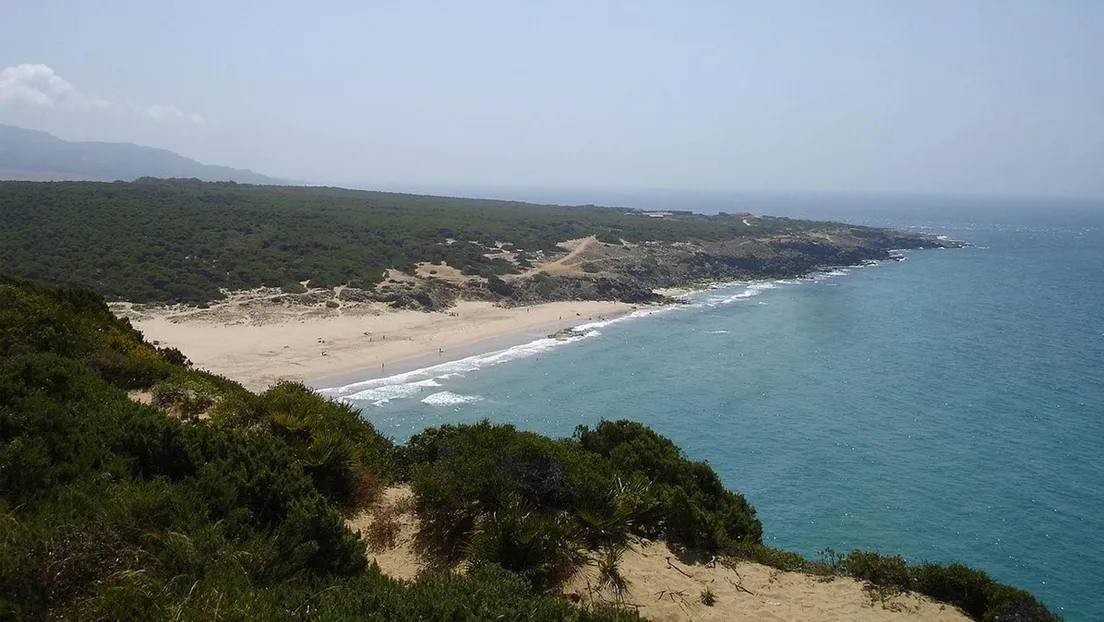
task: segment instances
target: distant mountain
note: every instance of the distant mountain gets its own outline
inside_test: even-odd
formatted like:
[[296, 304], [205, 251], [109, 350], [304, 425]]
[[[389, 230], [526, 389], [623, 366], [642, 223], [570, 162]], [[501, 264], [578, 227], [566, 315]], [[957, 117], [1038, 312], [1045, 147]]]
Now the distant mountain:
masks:
[[249, 170], [204, 164], [167, 150], [124, 143], [65, 141], [45, 132], [0, 124], [0, 179], [15, 180], [99, 181], [134, 180], [143, 177], [174, 178], [196, 178], [206, 181], [233, 181], [241, 183], [268, 185], [280, 185], [288, 182], [259, 174]]

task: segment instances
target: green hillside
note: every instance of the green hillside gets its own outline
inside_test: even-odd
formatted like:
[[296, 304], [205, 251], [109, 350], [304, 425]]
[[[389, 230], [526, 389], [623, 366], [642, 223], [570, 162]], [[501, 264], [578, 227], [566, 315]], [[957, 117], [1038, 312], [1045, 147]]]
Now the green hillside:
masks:
[[[429, 429], [397, 447], [346, 406], [327, 401], [299, 385], [282, 384], [256, 396], [232, 381], [191, 369], [179, 352], [150, 345], [125, 321], [113, 317], [100, 297], [86, 290], [51, 287], [0, 276], [0, 620], [632, 620], [636, 613], [615, 608], [583, 609], [553, 594], [589, 551], [613, 551], [639, 537], [662, 538], [675, 545], [822, 574], [855, 576], [883, 589], [913, 589], [962, 608], [976, 620], [1056, 620], [1028, 593], [995, 583], [983, 573], [957, 564], [908, 566], [902, 559], [857, 552], [817, 564], [761, 545], [762, 526], [745, 498], [726, 489], [708, 464], [690, 461], [668, 440], [633, 422], [604, 422], [569, 439], [551, 439], [490, 423]], [[443, 563], [411, 582], [389, 579], [365, 561], [366, 544], [343, 520], [374, 500], [385, 485], [397, 482], [410, 484], [426, 548]], [[146, 405], [132, 399], [136, 390], [153, 403]]]
[[[768, 217], [704, 216], [681, 213], [653, 219], [631, 210], [586, 206], [569, 207], [320, 188], [261, 186], [148, 179], [133, 183], [52, 182], [0, 182], [0, 271], [45, 282], [90, 288], [111, 300], [202, 303], [223, 298], [220, 289], [239, 290], [261, 286], [294, 287], [308, 279], [315, 288], [343, 285], [371, 289], [390, 267], [410, 272], [417, 262], [446, 262], [468, 274], [507, 275], [529, 265], [538, 252], [557, 253], [559, 242], [594, 235], [605, 242], [695, 243], [737, 246], [740, 241], [756, 242], [737, 257], [720, 248], [686, 251], [677, 258], [651, 257], [632, 271], [634, 276], [666, 275], [668, 281], [691, 278], [768, 276], [806, 270], [821, 263], [883, 257], [888, 249], [939, 244], [934, 238], [898, 235], [878, 229]], [[840, 233], [862, 245], [859, 254], [827, 244], [822, 232]], [[516, 263], [487, 255], [500, 246], [518, 254]]]

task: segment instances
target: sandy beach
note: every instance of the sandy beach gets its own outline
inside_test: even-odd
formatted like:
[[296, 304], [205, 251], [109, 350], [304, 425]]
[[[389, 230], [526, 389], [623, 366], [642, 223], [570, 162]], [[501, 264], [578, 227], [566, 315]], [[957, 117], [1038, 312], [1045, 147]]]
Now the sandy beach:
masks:
[[127, 303], [113, 303], [115, 314], [128, 318], [147, 338], [163, 347], [177, 347], [199, 368], [234, 379], [252, 390], [263, 390], [280, 380], [310, 381], [363, 371], [365, 376], [400, 368], [405, 360], [420, 359], [434, 364], [468, 356], [485, 341], [491, 350], [497, 341], [509, 336], [540, 338], [556, 330], [600, 318], [608, 319], [631, 311], [634, 307], [626, 303], [595, 301], [559, 302], [504, 309], [487, 302], [462, 301], [446, 312], [397, 311], [379, 303], [345, 304], [333, 309], [324, 305], [284, 305], [268, 302], [269, 291], [237, 294], [228, 301], [205, 309], [174, 307], [143, 308]]

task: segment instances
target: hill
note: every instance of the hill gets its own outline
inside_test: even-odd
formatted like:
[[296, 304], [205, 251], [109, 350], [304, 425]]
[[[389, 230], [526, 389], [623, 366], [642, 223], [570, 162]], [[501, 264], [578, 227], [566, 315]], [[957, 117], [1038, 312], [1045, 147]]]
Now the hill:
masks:
[[0, 179], [13, 179], [37, 181], [72, 181], [87, 180], [98, 181], [133, 180], [144, 177], [171, 178], [194, 178], [209, 181], [230, 181], [255, 184], [280, 184], [285, 182], [247, 170], [203, 164], [170, 151], [126, 143], [65, 141], [45, 132], [0, 124]]
[[[515, 303], [583, 299], [647, 302], [655, 299], [653, 289], [712, 279], [794, 277], [819, 267], [890, 258], [890, 250], [949, 245], [935, 237], [866, 227], [742, 214], [701, 215], [672, 211], [661, 214], [592, 206], [546, 206], [504, 201], [438, 197], [324, 188], [256, 186], [186, 180], [143, 179], [132, 183], [58, 183], [0, 182], [0, 214], [7, 226], [0, 230], [0, 271], [54, 283], [88, 287], [115, 301], [204, 303], [221, 299], [230, 291], [269, 286], [301, 292], [304, 281], [312, 288], [349, 287], [348, 296], [375, 297], [409, 308], [440, 310], [459, 297]], [[419, 278], [406, 291], [386, 293], [377, 288], [391, 269]]]
[[[1058, 619], [1028, 593], [994, 582], [983, 572], [958, 564], [908, 564], [900, 558], [857, 552], [816, 563], [762, 545], [763, 528], [748, 500], [725, 487], [708, 463], [691, 461], [671, 441], [637, 423], [604, 421], [567, 439], [553, 439], [491, 423], [430, 428], [397, 447], [347, 406], [326, 400], [300, 385], [282, 384], [256, 395], [227, 379], [193, 369], [178, 351], [154, 347], [88, 290], [48, 287], [0, 276], [0, 619], [9, 620], [484, 620], [638, 620], [638, 611], [620, 606], [626, 586], [620, 560], [631, 548], [656, 553], [642, 541], [662, 539], [682, 564], [699, 555], [730, 568], [740, 560], [753, 560], [785, 570], [859, 579], [886, 597], [907, 589], [955, 606], [974, 620], [1044, 622]], [[379, 503], [384, 486], [407, 485], [419, 527], [416, 544], [429, 565], [411, 582], [389, 578], [368, 558], [395, 536], [387, 522], [354, 534], [346, 520]], [[599, 583], [589, 586], [615, 600], [582, 607], [555, 596], [586, 567], [595, 567]], [[737, 598], [738, 590], [718, 590], [712, 597]], [[697, 599], [681, 590], [670, 598]], [[702, 573], [700, 564], [683, 576]]]

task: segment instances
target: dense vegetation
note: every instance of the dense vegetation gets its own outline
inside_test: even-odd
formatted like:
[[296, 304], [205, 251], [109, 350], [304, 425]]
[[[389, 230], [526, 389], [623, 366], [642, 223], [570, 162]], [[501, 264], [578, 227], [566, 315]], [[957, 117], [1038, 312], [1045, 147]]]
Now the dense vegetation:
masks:
[[[663, 537], [672, 544], [759, 560], [780, 567], [854, 576], [886, 589], [912, 589], [957, 605], [977, 620], [1023, 621], [1056, 619], [1027, 593], [995, 583], [983, 573], [957, 564], [909, 566], [902, 559], [858, 552], [817, 565], [761, 545], [761, 523], [743, 497], [726, 490], [709, 466], [688, 460], [669, 440], [638, 424], [621, 420], [578, 429], [573, 438], [556, 440], [490, 423], [429, 429], [397, 448], [349, 409], [288, 383], [255, 396], [228, 380], [191, 369], [179, 352], [147, 345], [128, 323], [112, 317], [102, 299], [88, 291], [38, 285], [0, 277], [0, 619], [123, 620], [127, 619], [318, 620], [639, 620], [633, 611], [582, 608], [550, 595], [578, 566], [585, 551], [615, 551], [638, 536]], [[387, 578], [366, 562], [364, 541], [346, 527], [345, 518], [372, 501], [384, 485], [397, 479], [411, 483], [425, 547], [443, 562], [411, 583]], [[146, 391], [155, 405], [142, 405], [126, 390]], [[465, 573], [449, 571], [459, 561]]]
[[[364, 505], [396, 472], [394, 447], [350, 411], [294, 385], [281, 385], [258, 397], [233, 383], [188, 369], [177, 353], [146, 345], [129, 325], [112, 317], [100, 297], [86, 291], [45, 287], [0, 277], [0, 619], [136, 620], [141, 619], [303, 620], [311, 619], [402, 620], [454, 619], [635, 620], [635, 614], [611, 610], [591, 611], [533, 592], [524, 580], [490, 563], [464, 576], [432, 572], [413, 584], [390, 580], [366, 564], [365, 544], [347, 529], [342, 515]], [[124, 389], [152, 389], [178, 417], [131, 400]], [[180, 402], [204, 397], [211, 399], [206, 423], [176, 408]]]
[[602, 422], [593, 430], [580, 426], [575, 439], [554, 440], [505, 425], [442, 426], [414, 436], [405, 449], [418, 515], [435, 549], [450, 557], [464, 557], [474, 565], [497, 564], [523, 575], [538, 589], [553, 588], [578, 568], [584, 551], [625, 547], [632, 536], [664, 537], [673, 544], [716, 551], [743, 543], [759, 543], [762, 529], [746, 499], [726, 490], [709, 466], [687, 460], [672, 443], [637, 422]]
[[[321, 287], [348, 284], [365, 288], [380, 281], [388, 267], [410, 271], [417, 262], [445, 262], [470, 274], [501, 275], [519, 269], [514, 263], [484, 256], [499, 241], [520, 252], [518, 263], [524, 267], [537, 251], [555, 252], [557, 243], [594, 234], [607, 241], [710, 241], [799, 232], [825, 224], [779, 218], [759, 218], [752, 229], [738, 216], [698, 216], [682, 213], [663, 219], [648, 218], [629, 210], [586, 206], [539, 206], [514, 202], [421, 196], [324, 188], [253, 186], [185, 180], [143, 179], [133, 183], [60, 182], [56, 183], [0, 182], [0, 271], [31, 279], [92, 289], [111, 300], [200, 303], [223, 298], [220, 289], [237, 290], [263, 286], [296, 288], [302, 280]], [[878, 230], [856, 227], [855, 233], [875, 235]]]

